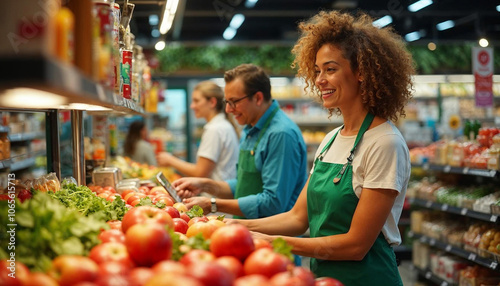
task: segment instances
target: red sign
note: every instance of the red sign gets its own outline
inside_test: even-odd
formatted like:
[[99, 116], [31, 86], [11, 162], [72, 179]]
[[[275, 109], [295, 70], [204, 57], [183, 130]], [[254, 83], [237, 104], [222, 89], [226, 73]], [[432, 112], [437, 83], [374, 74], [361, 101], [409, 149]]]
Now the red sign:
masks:
[[493, 105], [493, 49], [487, 48], [474, 47], [472, 51], [473, 61], [473, 71], [475, 79], [475, 101], [477, 107], [492, 107]]

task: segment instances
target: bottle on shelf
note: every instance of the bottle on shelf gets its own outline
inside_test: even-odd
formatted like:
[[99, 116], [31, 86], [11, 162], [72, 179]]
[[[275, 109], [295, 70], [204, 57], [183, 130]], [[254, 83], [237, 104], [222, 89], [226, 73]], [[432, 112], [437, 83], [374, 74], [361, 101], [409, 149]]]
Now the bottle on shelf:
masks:
[[73, 13], [70, 9], [66, 7], [62, 7], [55, 15], [56, 37], [56, 56], [63, 61], [69, 63], [74, 63], [74, 17]]

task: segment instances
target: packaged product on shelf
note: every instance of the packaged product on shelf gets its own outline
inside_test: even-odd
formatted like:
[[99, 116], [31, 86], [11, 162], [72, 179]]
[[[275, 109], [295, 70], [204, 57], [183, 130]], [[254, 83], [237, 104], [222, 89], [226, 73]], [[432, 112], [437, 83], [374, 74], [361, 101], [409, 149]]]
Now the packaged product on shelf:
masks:
[[114, 89], [114, 80], [112, 44], [112, 34], [114, 22], [113, 13], [110, 3], [97, 1], [94, 1], [94, 14], [96, 22], [96, 34], [94, 39], [95, 71], [98, 82], [107, 88]]
[[70, 63], [74, 63], [74, 17], [73, 13], [70, 9], [66, 7], [62, 7], [56, 14], [56, 54], [58, 58], [65, 62]]
[[55, 45], [56, 34], [54, 29], [55, 23], [55, 14], [60, 10], [61, 0], [47, 0], [43, 1], [35, 0], [24, 0], [22, 1], [2, 1], [2, 8], [0, 11], [0, 17], [2, 20], [0, 31], [4, 38], [0, 43], [0, 55], [4, 56], [41, 55], [56, 56]]
[[118, 3], [112, 3], [112, 16], [113, 20], [112, 37], [112, 46], [113, 64], [114, 86], [114, 94], [121, 94], [120, 78], [121, 76], [120, 64], [121, 60], [120, 55], [119, 36], [120, 16], [120, 7]]
[[459, 286], [466, 286], [497, 285], [500, 281], [500, 274], [497, 272], [482, 266], [476, 265], [472, 265], [474, 266], [469, 266], [460, 271]]

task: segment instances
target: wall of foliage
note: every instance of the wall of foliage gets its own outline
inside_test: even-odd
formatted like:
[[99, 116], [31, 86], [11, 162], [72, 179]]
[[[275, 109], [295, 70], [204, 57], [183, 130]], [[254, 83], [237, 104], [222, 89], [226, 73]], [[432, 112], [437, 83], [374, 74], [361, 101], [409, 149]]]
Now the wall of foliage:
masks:
[[[191, 73], [202, 74], [221, 73], [242, 63], [253, 63], [266, 69], [271, 75], [293, 75], [294, 71], [290, 68], [293, 58], [290, 52], [293, 46], [276, 46], [272, 45], [250, 46], [196, 46], [168, 45], [165, 49], [157, 53], [160, 64], [157, 72], [161, 74]], [[467, 44], [465, 45], [438, 45], [437, 50], [431, 51], [425, 46], [412, 45], [407, 47], [413, 55], [418, 74], [470, 74], [472, 69], [471, 48], [475, 45]], [[496, 74], [500, 69], [500, 48], [494, 48], [494, 63]]]

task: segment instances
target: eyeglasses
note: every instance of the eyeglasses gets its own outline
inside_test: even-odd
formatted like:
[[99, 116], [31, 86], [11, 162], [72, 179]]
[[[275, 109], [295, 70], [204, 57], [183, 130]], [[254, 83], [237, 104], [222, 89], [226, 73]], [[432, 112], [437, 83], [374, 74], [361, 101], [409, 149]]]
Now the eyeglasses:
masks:
[[237, 103], [244, 99], [252, 96], [253, 94], [249, 95], [247, 95], [241, 98], [234, 100], [226, 100], [224, 99], [221, 101], [225, 104], [223, 105], [227, 105], [228, 104], [233, 110], [236, 106], [236, 102]]

